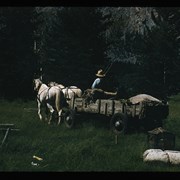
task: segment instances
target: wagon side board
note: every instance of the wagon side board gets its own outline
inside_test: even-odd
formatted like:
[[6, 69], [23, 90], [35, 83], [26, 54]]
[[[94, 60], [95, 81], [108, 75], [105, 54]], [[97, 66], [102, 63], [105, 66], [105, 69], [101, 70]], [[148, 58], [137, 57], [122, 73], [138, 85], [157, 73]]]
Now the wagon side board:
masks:
[[128, 105], [120, 100], [102, 99], [98, 99], [94, 102], [88, 103], [87, 104], [83, 98], [76, 98], [71, 101], [70, 108], [75, 109], [76, 109], [77, 112], [83, 112], [100, 114], [108, 116], [111, 116], [117, 113], [122, 113], [127, 114], [127, 115], [132, 117], [139, 116], [139, 114], [141, 110], [141, 105]]

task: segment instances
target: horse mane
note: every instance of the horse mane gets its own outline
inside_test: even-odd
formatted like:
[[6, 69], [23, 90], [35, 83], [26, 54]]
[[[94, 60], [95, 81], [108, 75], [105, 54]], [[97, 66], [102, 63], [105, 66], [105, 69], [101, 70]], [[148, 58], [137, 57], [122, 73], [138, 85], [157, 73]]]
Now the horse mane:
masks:
[[61, 84], [57, 84], [59, 83], [52, 81], [48, 83], [49, 88], [50, 87], [57, 86], [61, 88], [65, 88], [65, 86]]
[[68, 88], [73, 89], [80, 89], [76, 86], [68, 86]]

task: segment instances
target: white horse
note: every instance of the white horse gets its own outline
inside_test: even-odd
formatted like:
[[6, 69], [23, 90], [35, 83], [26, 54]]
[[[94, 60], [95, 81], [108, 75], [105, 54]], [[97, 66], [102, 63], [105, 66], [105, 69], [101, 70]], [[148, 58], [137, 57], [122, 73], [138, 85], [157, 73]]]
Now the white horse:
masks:
[[60, 124], [61, 118], [62, 109], [65, 104], [65, 98], [63, 93], [60, 88], [55, 87], [49, 87], [45, 84], [39, 79], [35, 79], [33, 80], [34, 86], [34, 90], [37, 91], [37, 96], [38, 110], [38, 114], [41, 121], [43, 119], [42, 114], [42, 108], [48, 108], [48, 109], [50, 113], [50, 117], [48, 123], [49, 125], [51, 122], [53, 113], [56, 111], [57, 111], [58, 115], [58, 124]]
[[77, 97], [81, 97], [82, 95], [82, 90], [76, 86], [71, 86], [65, 87], [64, 85], [56, 83], [57, 82], [51, 82], [47, 85], [50, 87], [54, 87], [52, 86], [59, 87], [62, 91], [63, 92], [68, 104], [70, 104], [70, 100], [73, 98]]

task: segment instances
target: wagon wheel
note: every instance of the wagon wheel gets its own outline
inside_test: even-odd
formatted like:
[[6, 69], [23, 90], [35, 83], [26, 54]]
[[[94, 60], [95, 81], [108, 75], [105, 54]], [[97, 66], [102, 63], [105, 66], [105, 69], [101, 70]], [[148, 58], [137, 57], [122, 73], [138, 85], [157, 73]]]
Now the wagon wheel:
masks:
[[67, 128], [72, 128], [74, 126], [75, 114], [75, 110], [69, 109], [68, 109], [64, 112], [63, 116], [64, 122]]
[[117, 113], [113, 115], [110, 122], [110, 127], [112, 131], [116, 134], [126, 134], [127, 132], [127, 121], [128, 119], [126, 115], [121, 113]]

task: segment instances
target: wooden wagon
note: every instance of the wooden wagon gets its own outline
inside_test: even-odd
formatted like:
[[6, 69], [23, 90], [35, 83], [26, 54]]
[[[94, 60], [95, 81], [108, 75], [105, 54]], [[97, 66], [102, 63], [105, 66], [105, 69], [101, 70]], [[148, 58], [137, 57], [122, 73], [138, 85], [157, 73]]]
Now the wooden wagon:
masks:
[[87, 101], [83, 98], [73, 98], [70, 103], [69, 108], [66, 109], [63, 114], [64, 120], [65, 123], [68, 128], [72, 128], [74, 125], [75, 117], [76, 113], [90, 113], [99, 114], [110, 117], [110, 128], [114, 133], [119, 134], [124, 134], [128, 132], [129, 128], [136, 125], [138, 127], [142, 125], [144, 127], [148, 130], [150, 130], [154, 128], [162, 126], [163, 120], [164, 119], [168, 116], [169, 112], [169, 107], [167, 102], [141, 101], [137, 102], [133, 102], [128, 99], [112, 100], [114, 99], [98, 99], [95, 101], [91, 101], [87, 103]]

